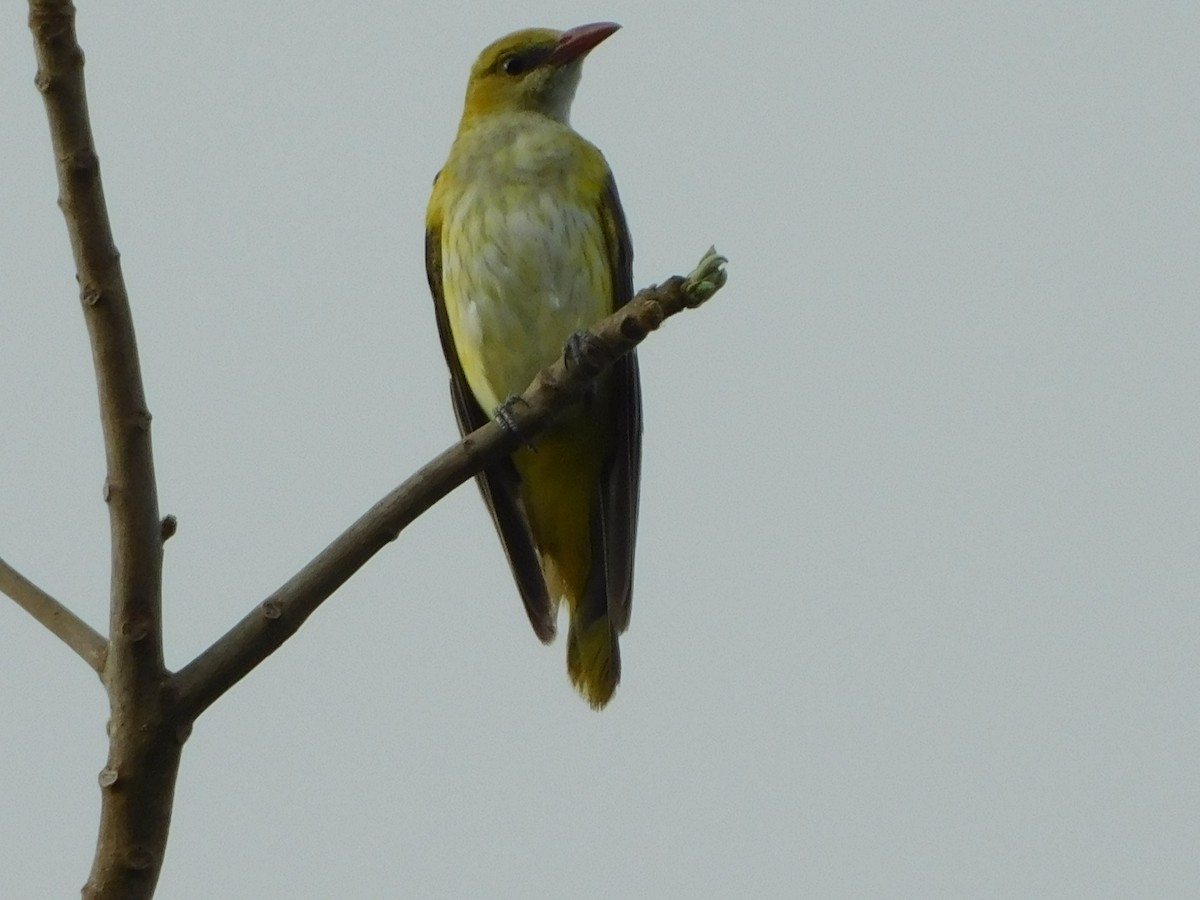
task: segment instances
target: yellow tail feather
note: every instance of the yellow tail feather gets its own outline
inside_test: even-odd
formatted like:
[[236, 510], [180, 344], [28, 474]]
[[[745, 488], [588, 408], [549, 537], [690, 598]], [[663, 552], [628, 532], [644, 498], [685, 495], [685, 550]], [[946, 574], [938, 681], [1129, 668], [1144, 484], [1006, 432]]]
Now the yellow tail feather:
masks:
[[611, 698], [620, 679], [620, 660], [617, 636], [609, 617], [604, 616], [585, 627], [581, 633], [577, 630], [573, 615], [567, 643], [567, 668], [572, 682], [593, 708], [598, 710], [604, 707]]

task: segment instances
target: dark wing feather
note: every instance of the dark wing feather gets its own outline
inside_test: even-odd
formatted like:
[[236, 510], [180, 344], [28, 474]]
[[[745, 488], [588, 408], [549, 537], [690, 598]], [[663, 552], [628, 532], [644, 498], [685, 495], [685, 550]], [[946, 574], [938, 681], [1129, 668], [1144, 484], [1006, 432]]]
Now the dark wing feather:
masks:
[[[631, 352], [616, 363], [608, 376], [615, 416], [613, 456], [605, 471], [601, 488], [602, 530], [607, 581], [609, 613], [618, 633], [626, 629], [630, 620], [640, 477], [642, 425], [640, 381], [636, 354]], [[628, 230], [614, 180], [610, 173], [602, 201], [602, 211], [613, 274], [614, 310], [629, 302], [633, 294], [632, 269], [632, 249]]]
[[[520, 502], [520, 480], [512, 460], [505, 460], [480, 473], [475, 479], [498, 532], [533, 629], [542, 642], [552, 641], [556, 630], [554, 613], [527, 521]], [[441, 346], [451, 374], [451, 396], [460, 433], [464, 436], [487, 423], [489, 418], [473, 397], [454, 346], [443, 293], [440, 226], [432, 226], [426, 232], [426, 271], [435, 309]]]

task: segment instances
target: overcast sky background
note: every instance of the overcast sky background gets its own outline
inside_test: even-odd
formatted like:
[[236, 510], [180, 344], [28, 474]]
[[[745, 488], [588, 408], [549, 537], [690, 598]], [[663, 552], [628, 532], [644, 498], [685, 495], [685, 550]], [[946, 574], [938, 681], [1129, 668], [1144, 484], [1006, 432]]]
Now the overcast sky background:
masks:
[[[616, 20], [626, 26], [589, 58], [572, 120], [611, 161], [633, 231], [639, 287], [688, 270], [711, 242], [730, 257], [730, 283], [709, 307], [674, 319], [641, 349], [646, 419], [640, 550], [622, 686], [608, 710], [594, 714], [567, 684], [562, 642], [544, 649], [532, 635], [477, 491], [461, 488], [374, 559], [285, 646], [200, 719], [185, 751], [160, 898], [365, 897], [1192, 897], [1200, 895], [1200, 425], [1200, 7], [1193, 3], [578, 4], [131, 3], [78, 1], [93, 125], [140, 341], [163, 511], [180, 519], [165, 556], [167, 663], [181, 667], [456, 434], [422, 261], [423, 206], [456, 127], [468, 67], [482, 46], [516, 27]], [[104, 630], [109, 539], [94, 385], [23, 4], [6, 3], [0, 39], [0, 555]], [[94, 674], [15, 605], [0, 598], [0, 897], [75, 897], [94, 853], [107, 705]]]

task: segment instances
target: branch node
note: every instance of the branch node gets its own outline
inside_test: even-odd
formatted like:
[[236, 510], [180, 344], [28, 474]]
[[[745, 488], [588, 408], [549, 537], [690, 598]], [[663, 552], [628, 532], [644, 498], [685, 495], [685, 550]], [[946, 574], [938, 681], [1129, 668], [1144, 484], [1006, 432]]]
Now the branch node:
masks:
[[110, 480], [106, 477], [103, 485], [102, 492], [103, 501], [107, 503], [111, 501], [113, 490]]
[[269, 620], [276, 620], [282, 617], [283, 609], [283, 603], [278, 597], [270, 597], [260, 605], [264, 617]]
[[100, 288], [95, 285], [87, 285], [81, 292], [81, 300], [84, 305], [88, 307], [94, 307], [98, 305], [103, 298], [103, 294]]
[[59, 81], [49, 73], [43, 70], [39, 70], [35, 76], [34, 83], [37, 90], [43, 95], [48, 94], [59, 86]]
[[644, 323], [639, 320], [636, 316], [631, 315], [622, 320], [620, 327], [620, 331], [623, 337], [632, 340], [640, 341], [649, 333]]
[[173, 515], [169, 514], [162, 519], [160, 530], [161, 539], [164, 543], [176, 534], [177, 528], [177, 518]]
[[91, 147], [81, 147], [65, 155], [62, 160], [65, 166], [73, 173], [83, 173], [90, 174], [98, 171], [99, 165], [98, 156]]
[[98, 781], [101, 788], [110, 788], [116, 785], [119, 778], [116, 768], [106, 767], [100, 771]]
[[148, 409], [143, 407], [138, 409], [134, 415], [133, 422], [133, 427], [142, 432], [149, 432], [152, 419], [152, 415]]
[[124, 637], [132, 642], [138, 642], [144, 640], [149, 636], [149, 628], [143, 618], [139, 617], [130, 619], [122, 623], [121, 632]]
[[144, 846], [136, 845], [128, 851], [126, 858], [126, 862], [129, 868], [136, 871], [144, 871], [156, 866], [156, 858], [154, 853]]
[[29, 17], [29, 26], [38, 41], [46, 43], [58, 42], [68, 35], [72, 27], [75, 12], [73, 6], [69, 5], [65, 7], [48, 7], [44, 5], [32, 6]]

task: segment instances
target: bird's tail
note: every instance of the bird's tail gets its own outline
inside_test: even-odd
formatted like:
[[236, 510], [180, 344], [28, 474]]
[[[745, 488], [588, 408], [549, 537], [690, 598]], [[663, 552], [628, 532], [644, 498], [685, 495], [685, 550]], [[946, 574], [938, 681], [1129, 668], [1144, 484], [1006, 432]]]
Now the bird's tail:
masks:
[[598, 709], [604, 707], [611, 698], [620, 679], [620, 659], [617, 633], [607, 613], [589, 622], [583, 620], [579, 610], [572, 610], [570, 627], [567, 640], [567, 668], [572, 682], [593, 708]]
[[601, 709], [610, 700], [620, 679], [620, 661], [617, 632], [609, 611], [608, 582], [601, 549], [584, 547], [584, 553], [564, 554], [564, 561], [543, 552], [540, 559], [550, 596], [563, 599], [568, 607], [570, 623], [567, 638], [567, 667], [570, 680], [594, 709]]
[[605, 560], [599, 508], [597, 504], [591, 515], [590, 544], [583, 556], [586, 565], [566, 593], [570, 615], [570, 624], [567, 640], [567, 665], [569, 677], [574, 685], [594, 709], [602, 709], [611, 698], [620, 679], [621, 669], [617, 629], [610, 612], [609, 581]]
[[621, 674], [617, 635], [609, 605], [609, 580], [604, 543], [602, 508], [597, 486], [604, 457], [595, 452], [603, 437], [593, 419], [584, 419], [543, 436], [536, 452], [520, 450], [513, 457], [523, 481], [523, 502], [551, 602], [566, 601], [571, 616], [567, 644], [567, 665], [570, 679], [593, 708], [600, 709], [611, 699]]

